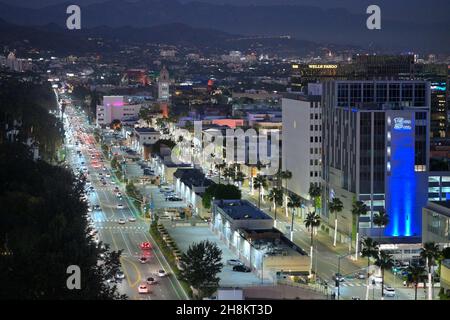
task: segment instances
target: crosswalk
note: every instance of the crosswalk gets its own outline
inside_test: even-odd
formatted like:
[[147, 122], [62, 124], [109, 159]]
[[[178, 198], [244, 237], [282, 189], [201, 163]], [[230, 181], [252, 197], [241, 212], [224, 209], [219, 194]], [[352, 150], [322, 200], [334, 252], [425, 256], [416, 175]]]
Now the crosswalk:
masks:
[[143, 231], [147, 231], [148, 229], [148, 227], [140, 226], [99, 226], [95, 228], [101, 230], [128, 230]]
[[341, 284], [340, 282], [340, 287], [365, 287], [366, 285], [366, 283], [360, 282], [342, 282]]

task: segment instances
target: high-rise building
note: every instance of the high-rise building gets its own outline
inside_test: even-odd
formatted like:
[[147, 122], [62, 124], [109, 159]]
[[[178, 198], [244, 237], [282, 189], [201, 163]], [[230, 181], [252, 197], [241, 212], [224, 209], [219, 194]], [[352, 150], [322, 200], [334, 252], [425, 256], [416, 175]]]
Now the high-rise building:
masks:
[[114, 120], [118, 120], [122, 122], [137, 122], [139, 118], [139, 112], [142, 106], [141, 104], [137, 104], [127, 100], [124, 96], [104, 96], [102, 105], [97, 105], [96, 112], [96, 122], [98, 126], [103, 126], [111, 124]]
[[170, 80], [169, 73], [166, 67], [164, 65], [162, 69], [160, 72], [157, 83], [158, 89], [158, 100], [161, 101], [167, 102], [169, 100], [170, 94]]
[[[361, 235], [377, 236], [381, 234], [386, 242], [401, 242], [421, 239], [421, 209], [427, 202], [429, 159], [430, 89], [427, 81], [333, 81], [324, 83], [322, 99], [323, 113], [323, 180], [322, 215], [330, 224], [334, 223], [334, 215], [330, 216], [327, 203], [334, 197], [340, 198], [344, 204], [344, 209], [338, 217], [338, 225], [341, 241], [348, 241], [354, 231], [354, 226], [358, 222]], [[391, 220], [386, 228], [381, 229], [374, 225], [373, 218], [384, 207]], [[352, 202], [356, 200], [363, 201], [370, 210], [358, 219], [351, 215]]]
[[287, 180], [287, 186], [288, 190], [306, 199], [309, 199], [308, 191], [311, 184], [316, 184], [320, 185], [322, 173], [322, 118], [321, 99], [320, 92], [310, 92], [316, 95], [308, 94], [309, 95], [289, 93], [282, 99], [282, 117], [283, 125], [282, 136], [283, 149], [282, 147], [283, 170], [289, 170], [292, 174], [292, 179]]

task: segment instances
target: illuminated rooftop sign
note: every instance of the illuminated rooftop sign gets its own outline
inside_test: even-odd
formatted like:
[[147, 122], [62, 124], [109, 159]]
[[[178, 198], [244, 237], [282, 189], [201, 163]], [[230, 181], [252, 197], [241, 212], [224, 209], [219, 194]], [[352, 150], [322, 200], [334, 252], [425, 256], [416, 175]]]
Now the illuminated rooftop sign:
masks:
[[411, 120], [405, 119], [402, 117], [396, 117], [398, 118], [394, 118], [394, 129], [397, 130], [411, 130], [412, 128], [412, 122]]
[[336, 65], [330, 65], [326, 64], [328, 65], [323, 64], [317, 65], [319, 64], [311, 64], [313, 65], [308, 65], [309, 68], [314, 69], [336, 69], [339, 67]]

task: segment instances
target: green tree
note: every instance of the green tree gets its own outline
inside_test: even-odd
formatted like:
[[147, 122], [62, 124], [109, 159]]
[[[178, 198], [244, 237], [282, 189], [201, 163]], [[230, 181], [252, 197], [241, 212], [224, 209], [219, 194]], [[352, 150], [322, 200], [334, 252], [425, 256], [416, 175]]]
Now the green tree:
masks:
[[267, 178], [264, 176], [259, 174], [254, 178], [253, 183], [254, 188], [258, 190], [258, 208], [260, 208], [262, 193], [262, 189], [267, 187]]
[[240, 186], [243, 183], [246, 177], [244, 173], [242, 171], [238, 170], [233, 178], [234, 183], [235, 182], [238, 182]]
[[223, 172], [224, 177], [227, 178], [228, 182], [235, 177], [236, 172], [234, 168], [230, 167], [226, 167]]
[[389, 223], [389, 217], [384, 208], [382, 209], [380, 209], [379, 212], [375, 214], [373, 218], [373, 222], [376, 226], [380, 228], [379, 231], [379, 241], [380, 243], [381, 239], [382, 228], [385, 228]]
[[405, 270], [407, 271], [410, 278], [410, 281], [414, 284], [415, 294], [415, 300], [417, 300], [417, 293], [418, 285], [423, 279], [424, 274], [426, 269], [422, 266], [418, 265], [409, 265], [407, 269]]
[[153, 115], [151, 109], [147, 107], [141, 107], [141, 109], [139, 111], [139, 118], [143, 120], [147, 123], [148, 126], [151, 126], [152, 118], [153, 120]]
[[202, 197], [202, 202], [203, 206], [207, 209], [211, 208], [211, 202], [213, 199], [218, 200], [240, 200], [242, 196], [241, 191], [237, 186], [231, 185], [213, 184], [206, 189]]
[[369, 296], [369, 288], [370, 268], [370, 259], [372, 258], [376, 259], [378, 255], [379, 249], [379, 243], [375, 241], [372, 238], [368, 237], [362, 241], [362, 257], [366, 257], [367, 259], [367, 281], [366, 296], [366, 300], [368, 300]]
[[[101, 244], [95, 242], [87, 220], [87, 205], [81, 199], [84, 193], [84, 181], [73, 176], [72, 172], [60, 166], [54, 166], [44, 161], [35, 161], [31, 158], [28, 148], [22, 144], [17, 143], [11, 144], [0, 144], [0, 202], [2, 209], [0, 215], [0, 248], [7, 247], [11, 255], [7, 256], [0, 255], [0, 280], [2, 284], [0, 299], [22, 299], [39, 300], [70, 299], [85, 300], [125, 299], [117, 291], [117, 287], [105, 281], [119, 270], [121, 252], [112, 252]], [[67, 269], [69, 265], [78, 265], [81, 271], [81, 290], [70, 290], [66, 287]]]
[[438, 245], [437, 245], [433, 242], [427, 242], [423, 244], [423, 248], [421, 249], [420, 256], [426, 263], [428, 275], [428, 300], [432, 300], [433, 298], [433, 289], [432, 272], [432, 268], [436, 263], [436, 262], [440, 255], [440, 250]]
[[180, 262], [181, 266], [180, 279], [185, 281], [199, 291], [199, 298], [211, 296], [218, 288], [220, 279], [217, 275], [221, 272], [223, 265], [221, 261], [222, 259], [222, 252], [216, 244], [207, 240], [190, 245], [186, 253], [183, 253]]
[[328, 205], [329, 209], [330, 212], [335, 214], [334, 229], [334, 233], [333, 246], [336, 246], [337, 236], [338, 215], [338, 213], [342, 212], [343, 208], [343, 204], [341, 200], [340, 199], [336, 197], [331, 200]]
[[290, 208], [291, 214], [291, 241], [293, 237], [294, 223], [294, 218], [296, 209], [301, 207], [302, 203], [302, 199], [299, 196], [295, 194], [290, 194], [288, 202], [287, 207]]
[[226, 168], [226, 163], [224, 162], [219, 163], [215, 164], [215, 167], [218, 171], [218, 183], [221, 184], [221, 175], [222, 171]]
[[390, 269], [391, 269], [394, 264], [394, 262], [391, 254], [389, 254], [384, 251], [379, 251], [376, 258], [375, 265], [379, 267], [381, 271], [382, 281], [382, 292], [381, 296], [384, 297], [384, 284], [385, 270]]
[[281, 180], [284, 180], [285, 184], [284, 190], [285, 206], [285, 212], [287, 218], [288, 216], [288, 190], [287, 186], [288, 182], [292, 177], [292, 172], [288, 170], [286, 170], [280, 172], [280, 176]]
[[313, 201], [314, 205], [314, 209], [316, 212], [320, 205], [320, 199], [322, 191], [322, 189], [319, 184], [311, 183], [309, 188], [308, 193], [310, 197]]
[[312, 274], [313, 253], [314, 234], [314, 230], [319, 227], [321, 223], [320, 216], [314, 212], [309, 212], [306, 216], [304, 223], [306, 228], [310, 229], [310, 255], [311, 259], [310, 264], [310, 269], [309, 273]]
[[358, 259], [359, 255], [359, 218], [361, 215], [365, 215], [369, 209], [365, 204], [364, 202], [360, 201], [354, 201], [352, 206], [352, 210], [353, 224], [355, 228], [356, 233], [355, 246], [355, 259]]

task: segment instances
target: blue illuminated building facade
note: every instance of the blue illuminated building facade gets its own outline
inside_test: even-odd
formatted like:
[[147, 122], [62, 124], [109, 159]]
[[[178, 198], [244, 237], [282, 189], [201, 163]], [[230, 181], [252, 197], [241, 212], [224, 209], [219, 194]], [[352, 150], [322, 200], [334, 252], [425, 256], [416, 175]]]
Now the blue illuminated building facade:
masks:
[[[334, 215], [329, 215], [328, 204], [332, 197], [338, 197], [344, 202], [344, 210], [338, 215], [338, 231], [342, 242], [350, 241], [355, 220], [351, 213], [353, 200], [362, 200], [370, 210], [358, 220], [361, 236], [381, 237], [384, 243], [420, 242], [421, 232], [421, 213], [428, 200], [429, 141], [430, 115], [430, 84], [424, 81], [335, 81], [324, 84], [323, 99], [323, 181], [322, 214], [331, 226], [334, 222]], [[384, 208], [391, 220], [386, 228], [380, 228], [373, 223], [374, 215]]]

